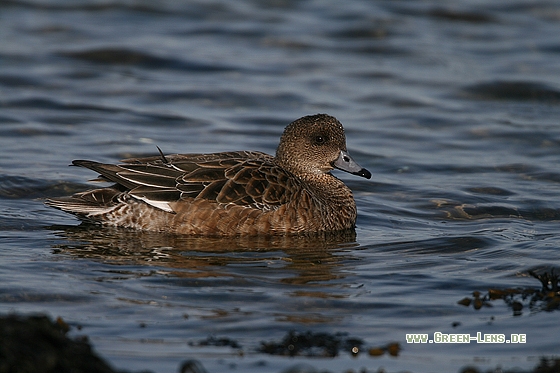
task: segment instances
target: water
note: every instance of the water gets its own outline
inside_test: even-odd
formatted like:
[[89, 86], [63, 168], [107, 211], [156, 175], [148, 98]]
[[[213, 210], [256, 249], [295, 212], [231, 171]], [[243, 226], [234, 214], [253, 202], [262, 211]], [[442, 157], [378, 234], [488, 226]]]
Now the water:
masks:
[[[560, 122], [560, 5], [547, 1], [372, 1], [263, 1], [165, 2], [32, 0], [0, 2], [0, 311], [60, 316], [74, 327], [72, 335], [88, 335], [96, 350], [116, 368], [174, 373], [183, 360], [197, 358], [209, 372], [279, 372], [300, 363], [337, 373], [352, 369], [425, 372], [456, 371], [467, 365], [485, 368], [534, 368], [540, 357], [558, 354], [558, 309], [545, 311], [546, 302], [514, 298], [524, 305], [519, 316], [501, 298], [478, 310], [456, 303], [478, 291], [485, 295], [489, 289], [539, 289], [541, 285], [527, 270], [551, 271], [559, 262]], [[372, 181], [337, 173], [354, 190], [359, 212], [356, 237], [336, 242], [299, 239], [250, 239], [228, 240], [175, 237], [81, 226], [73, 217], [43, 206], [42, 199], [87, 189], [92, 172], [67, 166], [73, 158], [112, 162], [126, 157], [157, 154], [156, 144], [166, 153], [258, 150], [273, 153], [284, 126], [298, 117], [319, 112], [333, 114], [345, 125], [350, 154], [374, 174]], [[344, 333], [363, 340], [368, 349], [397, 341], [402, 349], [397, 357], [341, 354], [335, 358], [281, 357], [258, 352], [262, 342], [280, 341], [290, 331]], [[406, 344], [405, 333], [515, 333], [528, 335], [526, 344]], [[210, 337], [232, 339], [241, 347], [199, 346]]]

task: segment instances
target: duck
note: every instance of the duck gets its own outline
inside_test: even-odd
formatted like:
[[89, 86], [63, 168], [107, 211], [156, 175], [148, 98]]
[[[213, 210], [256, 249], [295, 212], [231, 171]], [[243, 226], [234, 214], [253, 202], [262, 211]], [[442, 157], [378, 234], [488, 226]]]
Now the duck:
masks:
[[338, 178], [330, 172], [335, 168], [367, 179], [371, 179], [371, 173], [356, 163], [347, 150], [345, 134], [342, 124], [334, 117], [326, 114], [307, 115], [294, 121], [285, 128], [274, 156], [258, 151], [234, 151], [204, 154], [179, 154], [165, 155], [158, 146], [159, 156], [123, 159], [119, 164], [107, 164], [86, 160], [73, 160], [72, 165], [87, 168], [100, 174], [94, 181], [112, 182], [111, 186], [89, 190], [64, 197], [47, 198], [45, 204], [76, 216], [85, 223], [175, 234], [201, 236], [305, 235], [353, 230], [356, 224], [357, 210], [352, 191]]

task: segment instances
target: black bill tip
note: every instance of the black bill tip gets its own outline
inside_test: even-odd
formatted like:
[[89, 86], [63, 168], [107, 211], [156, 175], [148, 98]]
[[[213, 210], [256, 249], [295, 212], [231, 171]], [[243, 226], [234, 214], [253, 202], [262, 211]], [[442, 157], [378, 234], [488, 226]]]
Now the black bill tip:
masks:
[[370, 179], [372, 175], [367, 169], [363, 168], [357, 172], [353, 173], [356, 175], [363, 177], [367, 179]]

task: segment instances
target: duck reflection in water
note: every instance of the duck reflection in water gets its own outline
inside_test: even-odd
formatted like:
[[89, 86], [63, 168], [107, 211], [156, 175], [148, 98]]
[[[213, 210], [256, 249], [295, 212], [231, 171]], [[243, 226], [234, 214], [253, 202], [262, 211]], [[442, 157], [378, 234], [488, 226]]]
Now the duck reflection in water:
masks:
[[[355, 249], [358, 245], [355, 240], [355, 231], [309, 237], [302, 236], [210, 237], [195, 237], [154, 232], [137, 231], [121, 228], [108, 227], [101, 229], [95, 225], [84, 223], [78, 226], [50, 226], [62, 240], [53, 245], [55, 253], [93, 260], [118, 266], [131, 265], [144, 267], [151, 266], [159, 273], [166, 273], [174, 277], [200, 279], [210, 277], [258, 277], [262, 275], [285, 284], [305, 284], [311, 282], [321, 283], [344, 277], [343, 273], [339, 270], [341, 261], [348, 259], [347, 249]], [[265, 269], [266, 273], [259, 272], [259, 268]]]

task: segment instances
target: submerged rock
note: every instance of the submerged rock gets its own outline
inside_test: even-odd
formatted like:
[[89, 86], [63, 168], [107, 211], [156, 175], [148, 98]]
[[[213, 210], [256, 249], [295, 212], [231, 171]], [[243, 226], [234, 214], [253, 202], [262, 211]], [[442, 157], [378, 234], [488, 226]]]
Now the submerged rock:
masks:
[[69, 330], [68, 326], [60, 317], [55, 322], [46, 316], [29, 316], [9, 315], [0, 317], [0, 373], [34, 373], [38, 372], [69, 373], [112, 373], [116, 372], [101, 358], [95, 353], [85, 337], [72, 339], [66, 335]]

